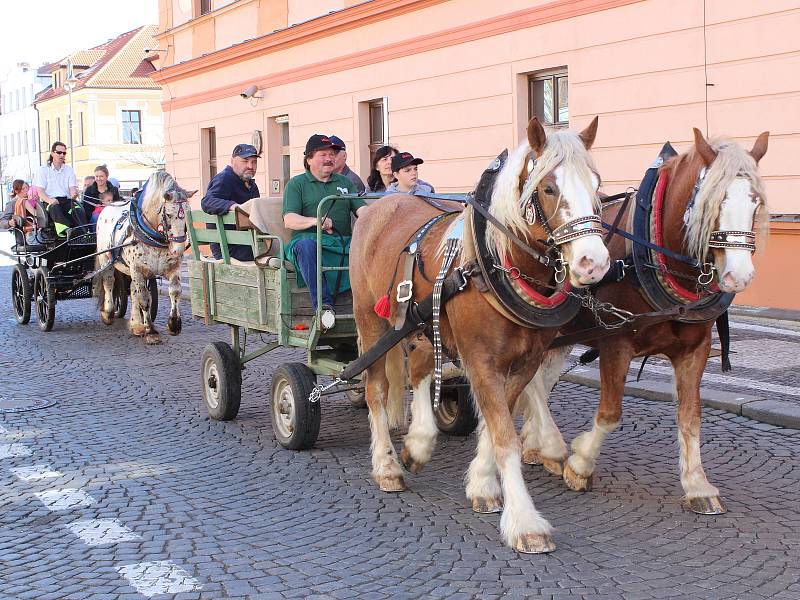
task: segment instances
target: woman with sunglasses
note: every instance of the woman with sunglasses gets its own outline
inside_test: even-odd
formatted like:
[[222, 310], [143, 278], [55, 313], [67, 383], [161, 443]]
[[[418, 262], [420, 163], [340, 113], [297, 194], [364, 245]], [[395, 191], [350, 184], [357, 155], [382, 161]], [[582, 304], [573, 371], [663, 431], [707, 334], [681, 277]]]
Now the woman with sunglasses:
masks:
[[47, 205], [47, 212], [55, 226], [57, 237], [66, 237], [68, 229], [87, 224], [87, 219], [84, 209], [76, 200], [78, 193], [75, 172], [66, 162], [67, 149], [65, 143], [57, 141], [53, 143], [50, 154], [46, 165], [41, 166], [34, 176], [34, 185], [37, 189], [40, 200]]

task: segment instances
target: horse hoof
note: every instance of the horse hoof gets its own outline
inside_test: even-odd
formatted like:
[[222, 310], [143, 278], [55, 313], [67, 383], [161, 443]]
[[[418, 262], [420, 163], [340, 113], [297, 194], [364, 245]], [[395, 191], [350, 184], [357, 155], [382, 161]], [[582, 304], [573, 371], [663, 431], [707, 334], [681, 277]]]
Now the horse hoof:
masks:
[[407, 448], [404, 447], [401, 452], [399, 457], [401, 462], [406, 470], [412, 474], [416, 474], [420, 472], [426, 464], [415, 460], [411, 455]]
[[727, 509], [722, 499], [718, 496], [711, 497], [702, 497], [688, 498], [684, 497], [682, 502], [685, 508], [697, 514], [710, 515], [726, 514]]
[[148, 345], [158, 345], [162, 343], [162, 340], [160, 335], [156, 333], [152, 334], [148, 334], [144, 335], [144, 343]]
[[112, 313], [108, 313], [101, 311], [100, 315], [101, 317], [102, 322], [106, 325], [110, 325], [114, 322], [113, 321], [114, 318]]
[[180, 334], [182, 330], [182, 320], [179, 318], [169, 318], [167, 324], [167, 330], [169, 335], [176, 336]]
[[564, 461], [558, 459], [542, 458], [541, 463], [545, 470], [552, 474], [560, 477], [563, 475], [564, 465]]
[[129, 329], [130, 333], [135, 336], [140, 337], [144, 335], [147, 329], [143, 326], [130, 326]]
[[522, 458], [522, 462], [529, 465], [538, 465], [542, 464], [542, 460], [539, 449], [527, 449], [523, 451]]
[[591, 491], [593, 479], [593, 474], [591, 474], [587, 477], [581, 476], [574, 471], [567, 461], [563, 469], [563, 478], [568, 488], [574, 491], [581, 492]]
[[473, 512], [481, 514], [490, 514], [501, 513], [503, 509], [503, 502], [501, 498], [473, 498], [472, 503], [472, 508]]
[[402, 476], [382, 476], [374, 478], [380, 490], [386, 492], [402, 492], [407, 489]]
[[521, 553], [532, 554], [550, 553], [554, 551], [556, 547], [554, 541], [550, 535], [528, 533], [519, 535], [514, 541], [513, 545], [514, 549]]

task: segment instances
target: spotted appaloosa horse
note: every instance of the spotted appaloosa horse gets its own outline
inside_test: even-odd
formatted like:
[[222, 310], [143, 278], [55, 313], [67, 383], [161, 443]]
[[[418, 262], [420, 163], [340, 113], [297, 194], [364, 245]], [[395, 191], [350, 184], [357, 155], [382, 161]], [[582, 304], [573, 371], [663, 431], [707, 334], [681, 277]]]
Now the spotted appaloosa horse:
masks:
[[[624, 384], [632, 358], [661, 353], [668, 357], [674, 369], [680, 446], [680, 477], [686, 504], [693, 511], [704, 514], [719, 514], [727, 511], [717, 488], [708, 481], [701, 462], [700, 449], [701, 404], [700, 384], [710, 351], [712, 322], [694, 323], [672, 321], [644, 327], [639, 330], [599, 340], [592, 345], [599, 349], [601, 378], [600, 402], [591, 431], [584, 432], [573, 440], [571, 457], [548, 408], [548, 396], [559, 376], [563, 361], [570, 349], [563, 348], [547, 353], [541, 367], [524, 394], [528, 396], [528, 414], [522, 432], [525, 461], [532, 464], [541, 463], [550, 471], [561, 475], [572, 490], [581, 491], [589, 489], [603, 439], [620, 424]], [[707, 141], [698, 129], [694, 129], [694, 146], [690, 151], [667, 161], [661, 169], [661, 175], [667, 177], [663, 209], [663, 246], [679, 254], [688, 253], [702, 262], [712, 255], [719, 290], [726, 292], [740, 292], [748, 286], [754, 275], [751, 251], [745, 247], [710, 247], [712, 232], [729, 231], [728, 239], [735, 244], [747, 244], [745, 232], [755, 231], [763, 235], [768, 214], [763, 183], [757, 172], [757, 164], [767, 151], [769, 132], [761, 133], [749, 153], [727, 138]], [[596, 293], [597, 298], [634, 313], [652, 311], [630, 278], [621, 282], [603, 286]], [[666, 267], [684, 281], [696, 280], [700, 272], [665, 256]], [[616, 237], [608, 247], [614, 260], [624, 258], [627, 253], [624, 241]], [[707, 169], [693, 207], [687, 212], [694, 185], [703, 167]], [[581, 313], [569, 331], [592, 325], [587, 314]], [[617, 207], [611, 208], [605, 220], [613, 220]], [[630, 220], [622, 220], [622, 228], [630, 231]]]
[[[131, 216], [129, 203], [111, 205], [104, 208], [97, 222], [97, 247], [99, 251], [135, 241], [121, 250], [113, 267], [131, 277], [131, 315], [128, 328], [133, 335], [144, 336], [145, 343], [158, 344], [162, 340], [151, 319], [149, 310], [150, 298], [146, 285], [147, 278], [162, 276], [168, 279], [171, 308], [166, 328], [170, 335], [178, 335], [182, 327], [179, 309], [181, 292], [180, 269], [186, 245], [186, 229], [185, 204], [196, 191], [187, 191], [180, 187], [171, 175], [164, 171], [158, 171], [151, 176], [146, 184], [141, 205], [141, 215], [145, 227], [155, 235], [140, 236], [130, 222]], [[114, 273], [112, 268], [108, 268], [99, 275], [94, 287], [102, 320], [108, 325], [112, 322], [114, 313], [113, 294]], [[98, 255], [97, 265], [100, 270], [114, 259], [111, 252]]]
[[[505, 542], [522, 552], [550, 552], [553, 548], [550, 525], [537, 511], [522, 479], [519, 442], [511, 415], [512, 406], [538, 367], [540, 359], [556, 331], [521, 327], [502, 315], [489, 304], [472, 284], [442, 307], [441, 323], [443, 345], [460, 357], [482, 415], [478, 453], [468, 472], [467, 497], [481, 505], [505, 506], [500, 525]], [[555, 228], [577, 218], [600, 214], [597, 193], [599, 181], [588, 152], [595, 139], [597, 118], [580, 134], [566, 130], [547, 132], [535, 118], [528, 125], [528, 139], [508, 159], [495, 184], [490, 209], [494, 217], [543, 253], [545, 247], [538, 241], [549, 237], [538, 218], [531, 226], [521, 210], [521, 199], [538, 198], [543, 216]], [[394, 269], [402, 250], [417, 230], [439, 212], [420, 199], [398, 193], [379, 200], [358, 222], [352, 239], [350, 265], [355, 317], [362, 346], [369, 349], [390, 326], [398, 306], [393, 291], [389, 322], [372, 309], [388, 288], [394, 291], [400, 279]], [[372, 477], [384, 492], [405, 490], [404, 474], [389, 436], [389, 427], [397, 424], [402, 404], [404, 377], [402, 353], [398, 346], [366, 371], [366, 394], [372, 433]], [[437, 433], [430, 398], [432, 360], [429, 356], [411, 366], [413, 422], [405, 439], [404, 458], [417, 468], [429, 461]], [[608, 253], [599, 234], [565, 242], [562, 249], [572, 286], [585, 286], [601, 279], [609, 267]], [[505, 259], [531, 277], [552, 282], [553, 272], [511, 244], [509, 239], [489, 225], [489, 241], [501, 261]], [[454, 215], [434, 225], [423, 242], [421, 251], [427, 273], [437, 273], [443, 259], [437, 249], [455, 219], [470, 217], [471, 206], [459, 215]], [[415, 271], [413, 283], [417, 300], [432, 292], [432, 285]]]

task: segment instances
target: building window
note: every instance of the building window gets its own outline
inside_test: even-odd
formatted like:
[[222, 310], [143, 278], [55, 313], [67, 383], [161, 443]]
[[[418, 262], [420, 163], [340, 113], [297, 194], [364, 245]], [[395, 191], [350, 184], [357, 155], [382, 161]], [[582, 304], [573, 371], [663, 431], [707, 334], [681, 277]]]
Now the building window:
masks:
[[529, 117], [537, 116], [544, 124], [559, 126], [567, 126], [569, 120], [568, 97], [568, 78], [566, 69], [536, 74], [529, 76]]
[[291, 162], [290, 157], [291, 153], [290, 149], [289, 126], [288, 115], [276, 118], [276, 120], [280, 129], [281, 151], [281, 190], [285, 189], [285, 185], [291, 177]]
[[372, 164], [372, 160], [377, 149], [388, 144], [387, 107], [386, 99], [369, 101], [369, 149], [370, 165]]
[[27, 130], [26, 129], [22, 134], [24, 145], [23, 153], [28, 155], [29, 151], [28, 134]]
[[31, 133], [31, 152], [36, 153], [37, 151], [37, 137], [36, 130], [32, 128]]
[[214, 127], [210, 127], [201, 129], [201, 160], [203, 163], [202, 173], [206, 175], [201, 182], [205, 188], [211, 180], [217, 173], [216, 135]]
[[199, 0], [199, 15], [203, 15], [208, 13], [212, 11], [212, 0]]
[[133, 111], [123, 110], [122, 113], [123, 139], [123, 143], [130, 144], [141, 144], [141, 111]]
[[79, 116], [79, 145], [82, 146], [84, 145], [84, 113], [80, 111]]
[[61, 122], [60, 117], [57, 117], [56, 122], [56, 135], [57, 141], [61, 141]]
[[17, 132], [16, 136], [17, 140], [17, 152], [20, 156], [23, 153], [22, 148], [22, 137], [20, 132]]
[[51, 146], [51, 136], [50, 123], [50, 119], [46, 120], [46, 147], [48, 151]]

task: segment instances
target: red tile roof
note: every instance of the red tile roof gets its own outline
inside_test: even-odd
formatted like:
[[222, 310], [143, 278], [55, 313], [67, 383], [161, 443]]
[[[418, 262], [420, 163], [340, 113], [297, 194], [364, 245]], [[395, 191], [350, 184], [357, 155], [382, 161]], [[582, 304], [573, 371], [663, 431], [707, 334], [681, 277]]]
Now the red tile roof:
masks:
[[[93, 48], [77, 51], [56, 62], [40, 67], [39, 72], [43, 74], [51, 74], [61, 68], [66, 68], [67, 64], [71, 61], [76, 72], [75, 90], [85, 88], [123, 88], [160, 89], [149, 76], [155, 69], [143, 49], [150, 47], [155, 47], [157, 43], [153, 36], [157, 31], [157, 25], [147, 25], [122, 34], [116, 38]], [[37, 103], [68, 94], [63, 85], [55, 89], [51, 87], [38, 95], [35, 102]]]

